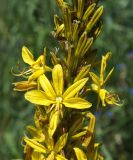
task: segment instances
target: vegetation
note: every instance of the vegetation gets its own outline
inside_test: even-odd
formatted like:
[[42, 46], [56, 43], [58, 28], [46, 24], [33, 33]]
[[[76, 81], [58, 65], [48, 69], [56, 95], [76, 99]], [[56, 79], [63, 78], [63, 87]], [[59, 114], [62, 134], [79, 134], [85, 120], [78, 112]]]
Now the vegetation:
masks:
[[[43, 47], [47, 45], [49, 49], [57, 46], [54, 40], [49, 33], [52, 29], [52, 19], [51, 17], [55, 11], [56, 7], [54, 1], [45, 2], [40, 0], [18, 1], [15, 0], [11, 1], [7, 0], [1, 2], [0, 11], [0, 30], [1, 40], [0, 44], [1, 58], [0, 68], [3, 68], [0, 72], [1, 76], [1, 81], [0, 85], [1, 89], [1, 109], [0, 116], [2, 120], [0, 127], [1, 142], [0, 157], [7, 159], [19, 157], [22, 157], [21, 153], [22, 149], [20, 145], [21, 137], [23, 136], [25, 125], [31, 123], [33, 108], [28, 104], [23, 101], [21, 95], [11, 92], [11, 88], [10, 83], [13, 82], [12, 77], [9, 72], [11, 67], [15, 65], [16, 61], [21, 55], [20, 53], [22, 45], [26, 45], [35, 53], [43, 52]], [[115, 108], [105, 111], [111, 117], [110, 119], [104, 114], [100, 116], [100, 113], [95, 113], [99, 122], [98, 131], [96, 131], [98, 139], [106, 145], [102, 149], [108, 159], [132, 159], [132, 147], [131, 143], [132, 135], [132, 129], [131, 125], [132, 119], [132, 103], [133, 105], [132, 96], [132, 73], [130, 69], [132, 66], [132, 37], [133, 33], [131, 29], [133, 25], [132, 20], [132, 12], [133, 2], [130, 0], [118, 0], [117, 2], [111, 1], [103, 1], [102, 3], [105, 7], [104, 22], [105, 22], [101, 39], [96, 42], [97, 49], [102, 52], [109, 48], [113, 53], [112, 60], [112, 66], [115, 64], [116, 69], [109, 84], [116, 84], [115, 90], [119, 91], [121, 99], [127, 98], [123, 108], [119, 110]], [[121, 79], [123, 83], [119, 83]]]

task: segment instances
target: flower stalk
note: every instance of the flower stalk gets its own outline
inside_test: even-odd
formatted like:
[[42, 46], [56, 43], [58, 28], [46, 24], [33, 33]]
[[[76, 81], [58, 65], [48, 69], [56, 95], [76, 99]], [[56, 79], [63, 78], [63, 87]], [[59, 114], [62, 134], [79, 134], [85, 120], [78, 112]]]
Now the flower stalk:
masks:
[[[102, 25], [101, 17], [103, 13], [103, 6], [98, 6], [97, 0], [73, 0], [71, 5], [63, 0], [55, 0], [61, 11], [62, 16], [54, 15], [55, 28], [52, 34], [58, 42], [61, 49], [65, 54], [62, 59], [60, 55], [60, 49], [57, 53], [51, 52], [51, 58], [52, 66], [46, 65], [47, 52], [45, 47], [43, 54], [35, 61], [33, 54], [25, 47], [22, 48], [22, 57], [24, 62], [29, 65], [25, 70], [17, 75], [22, 78], [22, 81], [14, 82], [14, 90], [19, 91], [25, 91], [24, 96], [27, 101], [35, 105], [34, 126], [27, 126], [27, 134], [23, 137], [24, 145], [25, 143], [24, 150], [26, 160], [104, 160], [103, 156], [99, 153], [100, 143], [95, 142], [95, 125], [96, 117], [94, 116], [94, 112], [101, 107], [105, 107], [108, 105], [119, 105], [119, 98], [105, 88], [105, 85], [108, 81], [113, 71], [113, 69], [109, 72], [105, 79], [105, 70], [111, 54], [110, 51], [99, 59], [97, 58], [97, 54], [93, 46], [94, 43], [101, 31]], [[93, 104], [93, 100], [97, 101], [93, 96], [94, 100], [90, 98], [90, 92], [94, 92], [98, 98], [98, 108]], [[99, 69], [100, 71], [99, 76], [93, 71]], [[89, 109], [93, 107], [93, 112]]]

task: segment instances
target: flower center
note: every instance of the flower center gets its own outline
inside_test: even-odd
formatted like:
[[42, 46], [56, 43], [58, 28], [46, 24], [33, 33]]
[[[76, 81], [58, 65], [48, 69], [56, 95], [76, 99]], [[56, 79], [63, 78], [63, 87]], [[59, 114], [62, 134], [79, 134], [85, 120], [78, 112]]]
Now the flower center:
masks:
[[63, 101], [62, 97], [56, 97], [56, 102], [58, 103], [62, 103], [62, 99]]

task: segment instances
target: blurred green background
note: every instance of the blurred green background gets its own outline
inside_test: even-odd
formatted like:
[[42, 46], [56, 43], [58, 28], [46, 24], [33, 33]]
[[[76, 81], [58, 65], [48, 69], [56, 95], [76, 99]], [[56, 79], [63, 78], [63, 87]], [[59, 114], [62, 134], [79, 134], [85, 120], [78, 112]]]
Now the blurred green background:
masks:
[[[53, 49], [58, 46], [50, 33], [53, 29], [53, 16], [56, 11], [57, 13], [57, 7], [54, 0], [0, 0], [0, 159], [5, 160], [23, 158], [23, 149], [20, 143], [23, 135], [26, 124], [32, 123], [33, 107], [24, 101], [23, 94], [19, 93], [13, 92], [11, 83], [15, 80], [10, 71], [12, 67], [17, 65], [18, 61], [22, 62], [21, 57], [21, 47], [24, 45], [31, 49], [36, 56], [43, 52], [43, 49], [46, 45], [49, 49]], [[132, 69], [133, 65], [133, 0], [101, 0], [101, 4], [103, 4], [105, 9], [104, 16], [104, 27], [102, 33], [96, 43], [96, 47], [99, 49], [99, 53], [104, 53], [109, 50], [113, 52], [112, 58], [108, 68], [114, 66], [115, 70], [109, 83], [109, 88], [118, 92], [122, 100], [123, 106], [110, 108], [102, 113], [96, 113], [97, 119], [97, 128], [96, 132], [98, 141], [103, 142], [102, 151], [107, 160], [132, 160], [133, 158], [133, 106], [133, 73]]]

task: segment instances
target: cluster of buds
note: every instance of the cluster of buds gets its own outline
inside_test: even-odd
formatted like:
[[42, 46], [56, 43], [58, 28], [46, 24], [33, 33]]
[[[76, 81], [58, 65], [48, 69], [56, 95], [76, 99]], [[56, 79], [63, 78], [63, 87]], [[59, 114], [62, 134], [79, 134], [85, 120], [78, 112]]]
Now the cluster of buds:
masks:
[[[113, 71], [112, 68], [105, 78], [105, 72], [106, 66], [111, 54], [110, 52], [102, 56], [101, 62], [97, 58], [97, 52], [91, 47], [101, 31], [102, 26], [101, 17], [103, 10], [103, 6], [98, 7], [97, 0], [73, 0], [71, 5], [61, 0], [56, 0], [61, 12], [62, 18], [57, 15], [54, 16], [55, 28], [52, 33], [59, 43], [61, 49], [60, 49], [58, 53], [51, 52], [51, 59], [52, 65], [50, 66], [46, 65], [46, 48], [44, 49], [44, 53], [35, 61], [33, 55], [26, 47], [22, 47], [22, 55], [23, 61], [29, 65], [29, 67], [20, 72], [17, 76], [24, 78], [24, 80], [14, 83], [14, 90], [19, 91], [24, 91], [25, 99], [35, 105], [34, 126], [27, 126], [27, 134], [23, 137], [24, 145], [24, 151], [26, 160], [103, 160], [103, 156], [99, 152], [100, 143], [96, 143], [94, 131], [95, 123], [95, 117], [93, 114], [96, 110], [107, 105], [118, 105], [119, 99], [116, 95], [105, 89], [105, 85], [109, 79]], [[97, 94], [98, 100], [90, 96], [92, 91]], [[98, 75], [93, 72], [98, 68], [100, 70]], [[58, 55], [64, 52], [64, 56], [60, 56]], [[93, 107], [93, 111], [89, 109]], [[97, 108], [95, 101], [97, 101]]]

